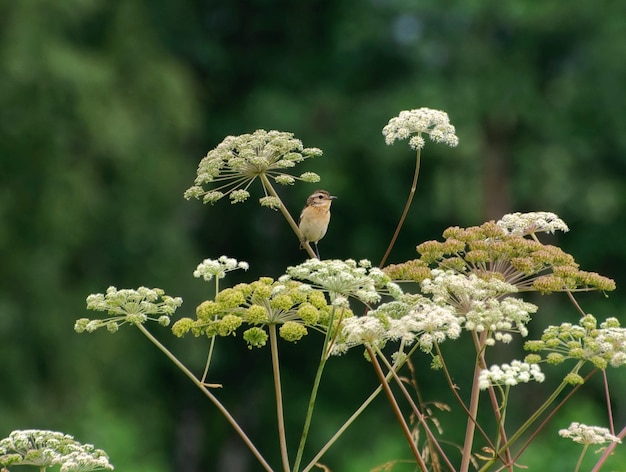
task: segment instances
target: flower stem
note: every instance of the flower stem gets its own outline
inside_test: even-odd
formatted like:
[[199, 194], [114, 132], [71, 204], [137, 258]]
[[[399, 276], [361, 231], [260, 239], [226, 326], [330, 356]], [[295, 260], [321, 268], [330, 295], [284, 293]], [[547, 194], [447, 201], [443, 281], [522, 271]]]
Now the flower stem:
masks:
[[276, 394], [276, 400], [278, 429], [281, 455], [284, 471], [289, 472], [290, 468], [289, 463], [284, 420], [284, 415], [282, 399], [282, 395], [280, 375], [280, 369], [278, 353], [277, 329], [275, 324], [269, 324], [269, 332], [272, 360], [273, 375]]
[[366, 349], [379, 380], [385, 392], [396, 417], [402, 429], [408, 444], [422, 472], [428, 472], [427, 467], [418, 449], [409, 427], [392, 392], [388, 382], [377, 359], [376, 353], [374, 351], [369, 345], [365, 345]]
[[[216, 340], [216, 336], [215, 335], [211, 337], [210, 344], [204, 371], [201, 380], [203, 384], [205, 383], [212, 357]], [[219, 278], [217, 275], [215, 278], [215, 293], [214, 298], [218, 296], [219, 290]], [[217, 320], [217, 317], [214, 318]]]
[[418, 179], [421, 159], [421, 149], [417, 150], [416, 164], [411, 188], [402, 214], [393, 236], [387, 249], [378, 267], [382, 268], [387, 260], [392, 249], [396, 242], [397, 238], [406, 218], [414, 196]]
[[311, 258], [317, 258], [317, 256], [311, 247], [308, 241], [304, 241], [303, 235], [300, 231], [298, 226], [293, 218], [280, 198], [269, 180], [265, 174], [259, 174], [263, 185], [269, 192], [273, 197], [279, 200], [280, 204], [279, 209], [296, 235], [306, 251]]
[[515, 456], [512, 460], [513, 463], [516, 463], [518, 459], [536, 437], [543, 429], [551, 419], [563, 406], [587, 381], [597, 371], [595, 370], [589, 373], [584, 379], [584, 383], [576, 385], [546, 417], [541, 423], [529, 436], [524, 444], [520, 447]]
[[477, 354], [476, 360], [474, 364], [474, 369], [468, 415], [462, 458], [460, 469], [461, 472], [467, 472], [471, 461], [473, 441], [477, 422], [477, 415], [479, 403], [479, 375], [483, 367], [484, 360], [481, 353], [485, 343], [487, 332], [483, 331], [479, 340], [476, 333], [472, 332], [474, 342]]
[[437, 451], [448, 467], [451, 471], [455, 470], [453, 466], [444, 452], [428, 425], [424, 416], [415, 403], [413, 399], [395, 370], [389, 363], [387, 359], [383, 355], [381, 351], [377, 348], [376, 350], [396, 382], [403, 394], [405, 398], [409, 403], [415, 415], [422, 426], [429, 440], [434, 444]]
[[461, 472], [468, 472], [472, 453], [472, 449], [479, 401], [479, 391], [478, 382], [481, 369], [477, 361], [474, 366], [474, 370], [470, 402], [468, 409], [468, 419], [466, 427], [465, 438], [463, 449], [462, 459], [460, 469]]
[[[317, 463], [317, 462], [347, 429], [380, 393], [383, 389], [383, 383], [380, 384], [372, 393], [346, 421], [331, 438], [320, 450], [307, 466], [303, 468], [302, 472], [309, 472]], [[391, 372], [385, 376], [384, 383], [387, 383], [391, 380], [392, 376]], [[405, 364], [402, 362], [392, 368], [397, 371]], [[410, 358], [410, 354], [406, 356]]]
[[[538, 419], [557, 398], [568, 384], [563, 381], [548, 398], [530, 417], [523, 425], [519, 427], [517, 431], [510, 437], [506, 443], [502, 445], [496, 453], [509, 449], [516, 440]], [[496, 457], [494, 457], [481, 468], [480, 472], [486, 471], [496, 461]], [[577, 373], [584, 362], [579, 361], [572, 371], [573, 373]]]
[[435, 347], [442, 364], [442, 368], [447, 382], [450, 389], [459, 404], [468, 416], [468, 418], [473, 419], [476, 427], [479, 431], [487, 443], [488, 447], [495, 451], [496, 449], [490, 438], [484, 430], [478, 423], [475, 418], [472, 417], [468, 408], [465, 404], [463, 400], [459, 395], [457, 387], [452, 380], [452, 378], [445, 362], [444, 357], [438, 344], [435, 342]]
[[160, 350], [191, 380], [218, 409], [239, 435], [259, 462], [267, 472], [273, 472], [273, 470], [254, 445], [230, 413], [222, 404], [198, 378], [172, 353], [161, 343], [141, 324], [136, 324], [140, 331]]
[[328, 351], [335, 313], [335, 309], [334, 306], [329, 317], [328, 328], [325, 334], [321, 355], [320, 363], [319, 363], [313, 385], [300, 442], [292, 471], [294, 472], [298, 472], [302, 458], [312, 419], [313, 412], [322, 375], [328, 356]]
[[577, 462], [574, 472], [578, 472], [580, 469], [581, 468], [584, 457], [585, 456], [589, 446], [588, 444], [585, 444]]
[[[619, 443], [615, 442], [611, 442], [604, 450], [601, 456], [598, 460], [591, 472], [599, 472], [601, 468], [604, 464], [608, 458], [608, 457], [612, 455], [615, 448]], [[626, 437], [626, 426], [617, 435], [618, 438], [623, 439]]]

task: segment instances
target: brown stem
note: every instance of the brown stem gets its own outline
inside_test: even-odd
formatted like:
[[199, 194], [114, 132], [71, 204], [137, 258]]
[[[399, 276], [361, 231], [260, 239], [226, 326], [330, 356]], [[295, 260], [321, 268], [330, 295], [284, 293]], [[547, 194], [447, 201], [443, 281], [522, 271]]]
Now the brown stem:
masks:
[[[601, 468], [604, 464], [608, 458], [608, 457], [612, 455], [614, 450], [618, 443], [616, 442], [611, 442], [606, 448], [591, 472], [599, 472]], [[626, 437], [626, 427], [624, 427], [617, 436], [618, 438], [623, 439]]]
[[374, 351], [370, 346], [366, 345], [366, 349], [379, 380], [383, 388], [398, 421], [402, 429], [409, 446], [422, 472], [428, 472], [427, 467], [419, 451], [409, 428], [387, 381]]
[[431, 440], [440, 455], [450, 470], [454, 472], [455, 471], [454, 467], [451, 463], [438, 442], [427, 423], [425, 417], [421, 412], [413, 400], [413, 399], [395, 370], [389, 363], [385, 357], [381, 356], [381, 358], [402, 392], [405, 398], [409, 403], [413, 411], [424, 430], [429, 440]]
[[[497, 450], [496, 446], [492, 443], [488, 435], [476, 420], [476, 419], [472, 417], [469, 410], [458, 393], [456, 385], [455, 386], [453, 382], [449, 371], [442, 355], [439, 345], [435, 343], [436, 350], [441, 362], [445, 377], [451, 391], [459, 404], [463, 409], [469, 418], [474, 421], [474, 424], [485, 440], [490, 448], [495, 451]], [[498, 458], [504, 462], [504, 460], [500, 457]]]

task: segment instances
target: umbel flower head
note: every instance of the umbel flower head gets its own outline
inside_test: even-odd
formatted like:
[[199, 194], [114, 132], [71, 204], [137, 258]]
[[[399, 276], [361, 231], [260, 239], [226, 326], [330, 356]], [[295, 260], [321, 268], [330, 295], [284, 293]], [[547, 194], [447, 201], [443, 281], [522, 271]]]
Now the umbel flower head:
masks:
[[221, 279], [225, 277], [227, 272], [233, 271], [239, 269], [248, 270], [249, 264], [244, 261], [238, 261], [235, 259], [223, 255], [216, 260], [210, 259], [206, 259], [198, 265], [196, 270], [193, 273], [194, 277], [198, 278], [202, 277], [205, 281], [209, 281], [214, 278]]
[[250, 195], [248, 190], [254, 179], [260, 178], [265, 194], [260, 200], [261, 205], [276, 208], [280, 206], [280, 202], [276, 197], [269, 195], [268, 186], [271, 180], [283, 185], [290, 185], [298, 180], [308, 182], [317, 182], [321, 179], [316, 173], [306, 172], [296, 176], [289, 173], [290, 169], [306, 159], [323, 155], [319, 148], [304, 148], [302, 142], [294, 137], [292, 133], [273, 131], [267, 131], [260, 129], [251, 134], [227, 137], [204, 157], [199, 164], [194, 185], [184, 192], [185, 199], [202, 198], [204, 203], [213, 203], [228, 195], [232, 203], [244, 202]]
[[455, 315], [451, 307], [435, 303], [423, 296], [405, 294], [398, 299], [382, 304], [374, 310], [369, 311], [365, 316], [348, 318], [343, 323], [338, 337], [330, 354], [339, 355], [344, 353], [350, 348], [361, 345], [369, 345], [381, 348], [391, 341], [400, 341], [399, 353], [406, 346], [410, 346], [416, 343], [423, 352], [431, 353], [435, 344], [440, 344], [447, 339], [455, 339], [459, 337], [462, 331], [460, 318]]
[[572, 422], [568, 428], [559, 430], [559, 435], [564, 438], [568, 438], [577, 443], [585, 445], [599, 445], [613, 442], [620, 443], [622, 442], [620, 438], [610, 433], [609, 429], [607, 428], [596, 426], [590, 426], [576, 422]]
[[137, 289], [123, 289], [119, 290], [111, 285], [104, 294], [92, 294], [87, 297], [87, 309], [106, 312], [111, 316], [101, 319], [94, 319], [82, 318], [76, 321], [74, 329], [77, 333], [92, 332], [102, 327], [106, 327], [110, 332], [116, 332], [122, 324], [142, 324], [149, 320], [157, 322], [163, 326], [169, 326], [171, 316], [182, 303], [182, 298], [166, 296], [162, 289], [141, 287]]
[[0, 466], [5, 467], [21, 465], [28, 465], [37, 467], [41, 470], [51, 467], [60, 466], [60, 472], [82, 472], [102, 470], [113, 470], [114, 468], [109, 462], [107, 454], [102, 449], [96, 449], [92, 444], [82, 444], [69, 435], [59, 432], [33, 429], [12, 431], [8, 437], [0, 440]]
[[555, 246], [543, 244], [531, 237], [523, 236], [540, 231], [564, 230], [564, 224], [556, 215], [547, 222], [544, 213], [506, 215], [500, 222], [491, 221], [479, 226], [466, 228], [450, 227], [443, 234], [445, 241], [427, 241], [416, 247], [421, 256], [418, 263], [415, 261], [390, 267], [387, 271], [391, 276], [403, 275], [409, 280], [420, 282], [430, 276], [426, 267], [431, 266], [454, 271], [463, 274], [475, 274], [482, 278], [498, 278], [517, 287], [518, 291], [538, 291], [543, 294], [561, 291], [580, 291], [597, 290], [610, 291], [615, 289], [614, 281], [596, 273], [580, 270], [573, 257]]
[[544, 330], [540, 340], [526, 341], [524, 348], [534, 353], [527, 356], [526, 361], [540, 362], [542, 359], [538, 353], [542, 352], [546, 353], [545, 361], [551, 364], [559, 364], [568, 359], [590, 362], [594, 367], [605, 370], [608, 366], [617, 367], [626, 365], [626, 328], [620, 327], [619, 319], [612, 317], [608, 318], [598, 326], [596, 318], [591, 313], [581, 318], [578, 324], [566, 323], [556, 326], [550, 326]]
[[507, 234], [519, 235], [523, 236], [540, 232], [555, 233], [556, 230], [566, 232], [570, 230], [563, 220], [559, 218], [556, 214], [549, 212], [533, 212], [525, 213], [515, 212], [517, 213], [508, 214], [498, 221], [497, 225], [504, 229]]
[[286, 274], [280, 280], [285, 281], [291, 279], [301, 280], [310, 283], [315, 287], [328, 292], [334, 304], [346, 303], [349, 297], [355, 298], [366, 304], [378, 303], [381, 299], [381, 293], [387, 293], [396, 299], [402, 295], [402, 291], [397, 284], [391, 281], [390, 277], [378, 268], [371, 267], [371, 262], [365, 259], [358, 262], [352, 259], [342, 260], [328, 260], [310, 259], [299, 265], [287, 268]]
[[545, 380], [545, 376], [541, 371], [539, 365], [522, 362], [518, 360], [514, 360], [510, 364], [494, 365], [487, 369], [482, 370], [479, 375], [479, 387], [483, 390], [493, 386], [513, 386], [522, 383], [528, 383], [531, 379], [541, 383]]
[[[197, 307], [195, 320], [190, 318], [183, 318], [174, 323], [172, 330], [175, 335], [181, 337], [190, 332], [196, 336], [205, 335], [209, 337], [236, 335], [237, 330], [244, 325], [248, 327], [243, 333], [243, 337], [250, 347], [261, 347], [265, 345], [268, 337], [265, 327], [271, 324], [280, 325], [279, 334], [286, 341], [296, 342], [308, 333], [308, 327], [322, 331], [327, 330], [333, 308], [329, 305], [323, 292], [314, 289], [309, 285], [292, 280], [278, 281], [268, 277], [263, 277], [249, 284], [242, 283], [223, 290], [212, 300], [205, 301]], [[341, 308], [343, 318], [353, 315], [348, 309]]]
[[385, 138], [386, 144], [391, 145], [396, 139], [405, 139], [410, 137], [409, 144], [412, 149], [418, 150], [424, 147], [425, 141], [422, 135], [427, 134], [432, 141], [446, 144], [451, 147], [458, 146], [458, 138], [455, 133], [455, 127], [450, 124], [447, 113], [441, 111], [423, 107], [423, 108], [401, 111], [399, 115], [389, 120], [388, 124], [384, 127], [382, 132]]

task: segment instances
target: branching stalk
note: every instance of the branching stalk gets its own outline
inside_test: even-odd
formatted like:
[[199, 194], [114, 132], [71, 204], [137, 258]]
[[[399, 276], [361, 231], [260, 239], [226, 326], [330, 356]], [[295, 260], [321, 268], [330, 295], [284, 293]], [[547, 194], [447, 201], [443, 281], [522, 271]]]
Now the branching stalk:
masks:
[[[531, 425], [535, 423], [538, 419], [557, 398], [569, 383], [563, 381], [548, 398], [531, 416], [509, 439], [500, 449], [500, 452], [510, 448], [514, 443]], [[480, 470], [480, 472], [486, 471], [495, 462], [496, 458], [494, 457], [483, 466]], [[571, 372], [576, 374], [584, 362], [579, 361]]]
[[218, 409], [235, 430], [259, 462], [267, 472], [273, 472], [273, 470], [254, 445], [227, 409], [223, 405], [197, 377], [172, 353], [161, 343], [141, 324], [136, 325], [143, 334], [177, 366], [204, 394]]
[[428, 472], [427, 467], [417, 447], [417, 445], [406, 422], [398, 404], [379, 363], [375, 352], [369, 345], [365, 345], [366, 349], [379, 380], [385, 392], [396, 417], [402, 429], [409, 446], [422, 472]]
[[425, 433], [435, 446], [437, 451], [451, 471], [455, 471], [454, 467], [444, 452], [436, 438], [432, 432], [424, 416], [415, 403], [413, 399], [395, 370], [389, 363], [386, 358], [377, 347], [376, 350], [385, 365], [401, 390], [405, 398], [409, 403], [418, 420], [424, 429]]

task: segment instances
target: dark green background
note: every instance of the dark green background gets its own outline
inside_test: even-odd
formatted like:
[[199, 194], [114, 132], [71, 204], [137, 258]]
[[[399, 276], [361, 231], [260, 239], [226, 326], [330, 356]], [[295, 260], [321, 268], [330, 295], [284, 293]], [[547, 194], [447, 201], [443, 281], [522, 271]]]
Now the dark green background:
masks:
[[[323, 148], [324, 157], [308, 161], [298, 170], [319, 172], [323, 187], [338, 195], [328, 236], [319, 244], [324, 258], [382, 258], [408, 191], [414, 158], [405, 141], [386, 147], [380, 130], [398, 111], [425, 106], [447, 111], [461, 141], [457, 149], [427, 143], [415, 203], [389, 262], [413, 258], [415, 244], [438, 237], [448, 225], [475, 225], [512, 211], [554, 211], [568, 223], [572, 231], [551, 240], [576, 256], [582, 267], [615, 278], [619, 289], [606, 300], [600, 293], [580, 297], [584, 308], [600, 317], [623, 316], [626, 212], [626, 7], [621, 1], [474, 1], [344, 0], [322, 1], [12, 0], [0, 4], [0, 438], [14, 429], [36, 428], [61, 430], [107, 450], [118, 471], [177, 472], [259, 470], [226, 423], [180, 373], [135, 330], [126, 329], [117, 334], [75, 335], [73, 320], [87, 314], [84, 297], [107, 287], [156, 286], [185, 299], [180, 315], [192, 315], [196, 305], [211, 295], [211, 286], [190, 275], [200, 260], [225, 254], [251, 263], [250, 272], [230, 275], [226, 284], [266, 275], [277, 276], [306, 257], [281, 215], [250, 202], [232, 207], [226, 200], [211, 207], [183, 200], [182, 193], [192, 184], [198, 161], [228, 134], [248, 133], [260, 128], [293, 132], [306, 146]], [[220, 341], [212, 381], [225, 384], [218, 393], [277, 465], [268, 350], [249, 352], [239, 338]], [[323, 459], [334, 471], [363, 472], [381, 463], [410, 456], [385, 403], [381, 400]], [[373, 372], [356, 351], [329, 364], [310, 441], [319, 446], [374, 387]], [[521, 461], [537, 471], [549, 462], [558, 470], [571, 469], [579, 449], [555, 433], [575, 420], [606, 425], [601, 384], [593, 381], [566, 412], [550, 425], [538, 448]], [[297, 345], [283, 347], [290, 443], [295, 447], [320, 342], [312, 336]], [[541, 299], [534, 335], [546, 324], [578, 319], [564, 295]], [[174, 339], [162, 328], [157, 335], [199, 371], [207, 341]], [[425, 399], [454, 403], [438, 374], [429, 374], [427, 358], [417, 357]], [[295, 216], [317, 183], [279, 189]], [[510, 421], [528, 414], [546, 393], [535, 386], [518, 389], [522, 403]], [[471, 374], [462, 344], [447, 346], [460, 382]], [[446, 439], [459, 443], [464, 427], [454, 414], [440, 413]], [[623, 372], [609, 370], [615, 400], [623, 398], [626, 387]], [[613, 409], [620, 428], [626, 421], [625, 408], [616, 400]]]

